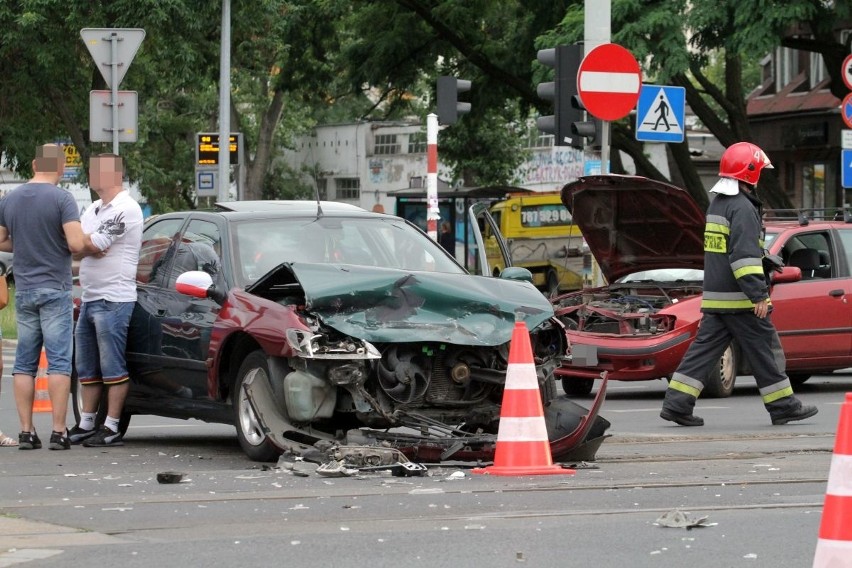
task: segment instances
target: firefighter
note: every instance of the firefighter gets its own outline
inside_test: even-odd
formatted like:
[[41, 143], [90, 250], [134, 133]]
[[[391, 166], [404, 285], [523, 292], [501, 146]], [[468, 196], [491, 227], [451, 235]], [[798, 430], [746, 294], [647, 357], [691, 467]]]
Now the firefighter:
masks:
[[764, 248], [764, 229], [762, 223], [762, 204], [755, 192], [761, 171], [772, 166], [764, 152], [753, 143], [739, 142], [726, 149], [720, 161], [719, 180], [711, 190], [711, 202], [707, 211], [704, 238], [704, 287], [701, 305], [702, 317], [697, 335], [669, 383], [660, 417], [683, 426], [702, 426], [705, 420], [693, 414], [693, 408], [707, 378], [732, 340], [736, 341], [751, 366], [764, 404], [774, 426], [813, 417], [818, 412], [816, 406], [804, 405], [794, 395], [790, 381], [785, 372], [786, 363], [777, 332], [770, 318], [772, 307], [766, 275], [763, 268]]

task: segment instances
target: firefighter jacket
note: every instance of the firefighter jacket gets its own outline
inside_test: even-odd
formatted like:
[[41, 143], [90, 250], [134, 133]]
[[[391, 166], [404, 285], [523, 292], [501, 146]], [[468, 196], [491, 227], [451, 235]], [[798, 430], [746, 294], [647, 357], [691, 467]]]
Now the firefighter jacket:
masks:
[[768, 287], [763, 268], [764, 233], [761, 202], [754, 196], [742, 189], [735, 195], [715, 194], [707, 210], [704, 238], [704, 282], [701, 312], [724, 313], [752, 311], [755, 303], [769, 298]]

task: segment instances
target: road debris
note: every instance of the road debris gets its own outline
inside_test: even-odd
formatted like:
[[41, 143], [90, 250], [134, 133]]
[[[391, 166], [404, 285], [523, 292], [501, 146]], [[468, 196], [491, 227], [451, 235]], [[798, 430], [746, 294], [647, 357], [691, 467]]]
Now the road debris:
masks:
[[678, 528], [685, 528], [688, 530], [698, 527], [706, 527], [715, 526], [719, 523], [707, 523], [708, 516], [696, 517], [691, 517], [679, 510], [676, 509], [665, 513], [656, 520], [654, 524], [661, 527]]

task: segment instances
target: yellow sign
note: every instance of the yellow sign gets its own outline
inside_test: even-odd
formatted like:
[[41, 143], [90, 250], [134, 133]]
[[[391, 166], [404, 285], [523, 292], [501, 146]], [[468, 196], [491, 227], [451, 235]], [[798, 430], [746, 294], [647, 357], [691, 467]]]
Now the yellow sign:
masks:
[[70, 144], [68, 144], [63, 146], [65, 157], [65, 168], [74, 167], [82, 167], [82, 160], [80, 155], [75, 146]]
[[[207, 166], [218, 165], [219, 141], [219, 134], [199, 133], [197, 136], [197, 144], [196, 148], [197, 160], [196, 165], [203, 166]], [[238, 136], [232, 134], [229, 138], [229, 143], [230, 165], [238, 164]]]

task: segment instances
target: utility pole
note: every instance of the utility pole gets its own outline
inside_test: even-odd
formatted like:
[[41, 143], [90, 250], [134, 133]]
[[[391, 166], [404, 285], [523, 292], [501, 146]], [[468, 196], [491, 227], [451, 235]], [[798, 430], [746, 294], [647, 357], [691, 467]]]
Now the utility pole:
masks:
[[230, 177], [230, 79], [231, 9], [230, 0], [222, 0], [222, 13], [220, 51], [220, 81], [219, 114], [219, 143], [218, 166], [218, 201], [229, 201]]

